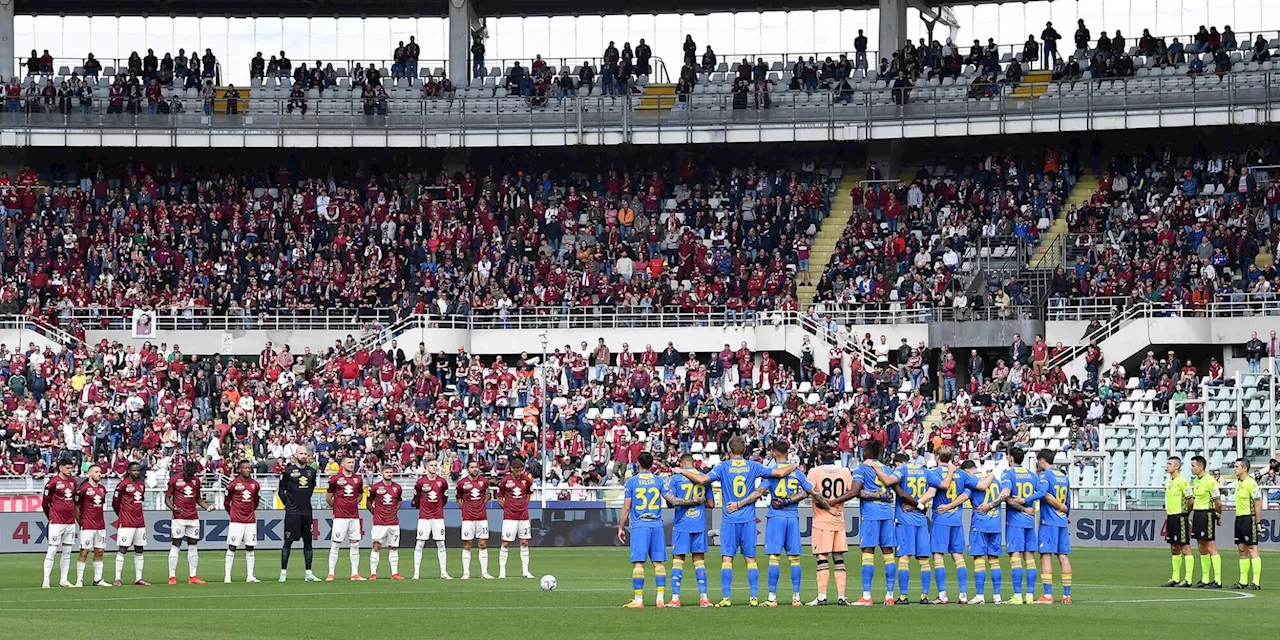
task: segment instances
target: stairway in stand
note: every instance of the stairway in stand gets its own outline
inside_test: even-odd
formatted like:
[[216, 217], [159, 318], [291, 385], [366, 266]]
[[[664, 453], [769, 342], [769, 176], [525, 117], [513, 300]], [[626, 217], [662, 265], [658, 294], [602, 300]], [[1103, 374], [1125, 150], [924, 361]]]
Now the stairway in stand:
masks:
[[1073, 205], [1079, 207], [1083, 205], [1091, 199], [1098, 189], [1097, 177], [1086, 173], [1078, 181], [1068, 196], [1067, 200], [1059, 210], [1048, 230], [1041, 235], [1040, 242], [1031, 258], [1029, 266], [1036, 269], [1055, 269], [1064, 265], [1060, 242], [1069, 241], [1067, 219], [1067, 213]]
[[944, 413], [951, 403], [937, 402], [928, 415], [924, 418], [922, 423], [925, 433], [931, 433], [938, 430], [942, 427]]
[[797, 300], [802, 306], [812, 302], [819, 281], [826, 268], [838, 242], [853, 215], [853, 208], [849, 194], [862, 178], [862, 174], [844, 174], [837, 192], [833, 197], [830, 211], [819, 232], [813, 239], [810, 255], [810, 285], [798, 285], [797, 290]]
[[1046, 92], [1049, 85], [1052, 80], [1052, 71], [1031, 71], [1025, 73], [1021, 82], [1013, 89], [1012, 96], [1015, 98], [1037, 98]]
[[637, 111], [647, 111], [670, 110], [676, 101], [675, 89], [677, 85], [671, 84], [648, 84], [641, 96]]

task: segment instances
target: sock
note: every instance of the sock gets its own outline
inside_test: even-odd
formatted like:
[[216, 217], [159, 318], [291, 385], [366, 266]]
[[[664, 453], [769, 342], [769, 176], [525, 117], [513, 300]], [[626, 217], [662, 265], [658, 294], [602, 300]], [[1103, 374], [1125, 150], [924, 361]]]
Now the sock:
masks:
[[780, 577], [780, 558], [774, 554], [769, 557], [769, 565], [767, 577], [768, 587], [768, 593], [771, 600], [776, 594], [778, 584]]
[[303, 541], [304, 545], [303, 549], [305, 569], [309, 574], [312, 570], [314, 553], [312, 542], [310, 537], [306, 537]]
[[[654, 564], [655, 583], [658, 601], [662, 601], [665, 595], [666, 581], [666, 569], [664, 564], [660, 563]], [[522, 553], [522, 558], [527, 556], [527, 547], [521, 547]]]
[[834, 572], [838, 597], [843, 598], [846, 596], [847, 575], [845, 565], [842, 556], [837, 556]]
[[246, 559], [247, 577], [253, 577], [255, 568], [255, 551], [251, 550], [246, 550]]
[[1041, 586], [1043, 595], [1048, 596], [1053, 596], [1053, 578], [1051, 572], [1042, 575], [1042, 582]]
[[1179, 582], [1181, 570], [1183, 564], [1181, 555], [1172, 555], [1171, 557], [1172, 573], [1171, 582]]
[[499, 559], [499, 568], [500, 576], [504, 576], [506, 573], [506, 569], [509, 552], [509, 547], [504, 546], [500, 548]]
[[982, 558], [975, 558], [974, 563], [976, 594], [980, 596], [985, 595], [986, 572], [986, 561]]
[[678, 601], [680, 596], [683, 576], [683, 558], [678, 557], [673, 559], [672, 564], [671, 580], [672, 590], [672, 597], [673, 601]]
[[1251, 559], [1252, 571], [1252, 579], [1251, 583], [1254, 585], [1260, 585], [1260, 577], [1262, 569], [1262, 558], [1259, 556]]
[[993, 587], [993, 595], [998, 596], [1002, 595], [1002, 585], [1003, 571], [998, 558], [996, 558], [993, 565], [989, 565], [989, 571]]
[[116, 555], [115, 572], [115, 580], [119, 582], [122, 578], [123, 570], [123, 566], [125, 559], [125, 552], [122, 550], [118, 550]]
[[381, 553], [379, 549], [371, 549], [370, 556], [370, 575], [376, 575], [380, 561]]
[[288, 542], [285, 542], [281, 549], [281, 571], [287, 571], [292, 548], [292, 544]]
[[187, 556], [189, 571], [189, 577], [194, 577], [198, 575], [198, 562], [199, 558], [198, 551], [195, 547], [189, 544], [187, 550]]
[[932, 570], [930, 563], [927, 559], [919, 559], [920, 569], [920, 581], [921, 579], [922, 596], [926, 596], [929, 594], [931, 586]]
[[694, 564], [695, 570], [695, 576], [699, 591], [700, 597], [705, 597], [708, 591], [708, 576], [704, 560], [695, 560]]
[[351, 575], [359, 575], [359, 568], [361, 552], [358, 546], [352, 545], [349, 550], [351, 570]]
[[747, 558], [746, 562], [748, 582], [750, 597], [754, 599], [758, 597], [759, 575], [758, 567], [754, 558]]
[[905, 597], [909, 590], [909, 560], [905, 557], [898, 560], [896, 578], [899, 596]]
[[1220, 583], [1222, 582], [1221, 563], [1221, 556], [1215, 553], [1211, 557], [1211, 565], [1213, 570], [1214, 582]]
[[86, 564], [86, 562], [82, 560], [77, 560], [76, 566], [77, 574], [76, 573], [77, 578], [76, 583], [83, 583], [83, 578], [84, 571]]
[[633, 565], [632, 580], [633, 598], [637, 603], [643, 600], [643, 594], [645, 578], [645, 574], [643, 566], [639, 565]]
[[392, 575], [399, 575], [399, 570], [398, 551], [396, 548], [392, 548], [389, 553], [389, 562]]
[[871, 598], [872, 582], [874, 578], [874, 554], [867, 552], [862, 552], [861, 582], [863, 591], [863, 598]]
[[488, 569], [489, 557], [487, 548], [481, 548], [478, 553], [479, 557], [479, 563], [482, 575], [488, 575]]
[[1201, 573], [1201, 581], [1206, 583], [1211, 582], [1212, 561], [1208, 555], [1200, 555]]
[[828, 567], [828, 561], [825, 559], [816, 560], [816, 582], [818, 594], [818, 600], [822, 600], [826, 599], [827, 590], [830, 578], [830, 571]]
[[520, 546], [520, 557], [522, 570], [522, 574], [529, 574], [529, 568], [528, 570], [530, 553], [529, 547], [525, 546]]
[[1061, 577], [1062, 581], [1062, 589], [1064, 597], [1070, 597], [1072, 589], [1072, 575], [1068, 573], [1063, 573]]
[[[959, 593], [964, 594], [968, 594], [968, 569], [963, 558], [956, 561], [956, 571], [959, 589]], [[945, 579], [944, 580], [941, 588], [945, 589]], [[944, 570], [944, 577], [945, 578], [945, 567]]]
[[1022, 595], [1023, 579], [1024, 571], [1022, 567], [1022, 558], [1018, 555], [1010, 556], [1013, 592], [1015, 597]]
[[340, 552], [340, 546], [338, 542], [335, 541], [331, 543], [330, 553], [328, 560], [328, 575], [336, 575], [336, 569]]
[[947, 578], [947, 574], [944, 561], [939, 560], [933, 567], [933, 581], [937, 586], [938, 592], [940, 596], [946, 593]]
[[793, 599], [798, 598], [801, 590], [802, 570], [801, 561], [798, 555], [789, 557], [791, 576], [791, 581], [793, 589]]
[[1188, 582], [1192, 581], [1194, 577], [1195, 563], [1195, 559], [1193, 555], [1184, 555], [1182, 557], [1184, 565], [1184, 573], [1185, 575], [1184, 580]]
[[61, 581], [66, 581], [69, 577], [71, 566], [71, 558], [74, 552], [71, 545], [64, 545], [61, 547], [62, 553], [60, 560], [60, 565]]
[[232, 572], [232, 567], [234, 560], [235, 552], [231, 550], [227, 550], [225, 553], [224, 568], [224, 577], [226, 581], [230, 581]]
[[471, 550], [467, 549], [462, 549], [462, 555], [463, 575], [470, 575], [470, 564], [472, 555]]
[[44, 562], [44, 582], [48, 583], [57, 557], [58, 548], [54, 546], [50, 546], [47, 550]]
[[415, 578], [419, 576], [419, 570], [422, 560], [424, 544], [424, 541], [420, 540], [415, 543], [414, 558], [414, 570], [413, 574]]
[[[1038, 571], [1034, 564], [1034, 560], [1025, 562], [1026, 569], [1024, 570], [1026, 583], [1026, 588], [1025, 593], [1029, 596], [1034, 595], [1036, 578], [1038, 577]], [[1052, 577], [1050, 574], [1050, 580]]]
[[[444, 541], [436, 541], [437, 551], [437, 557], [439, 565], [439, 571], [441, 575], [447, 574], [447, 553]], [[415, 576], [418, 570], [415, 563]]]
[[894, 589], [894, 585], [897, 575], [897, 567], [892, 554], [883, 554], [882, 557], [884, 564], [883, 573], [884, 571], [886, 598], [890, 597]]
[[144, 556], [142, 552], [135, 552], [134, 557], [135, 581], [143, 580]]
[[176, 578], [176, 573], [179, 555], [179, 548], [170, 546], [168, 562], [169, 578]]
[[731, 589], [733, 578], [733, 569], [732, 560], [722, 562], [721, 571], [721, 580], [722, 598], [729, 599], [731, 595]]

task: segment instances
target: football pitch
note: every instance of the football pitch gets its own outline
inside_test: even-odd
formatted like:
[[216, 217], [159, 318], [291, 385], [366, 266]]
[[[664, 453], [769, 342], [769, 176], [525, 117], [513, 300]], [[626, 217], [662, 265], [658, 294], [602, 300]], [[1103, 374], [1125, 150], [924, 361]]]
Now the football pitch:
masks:
[[[244, 584], [243, 555], [237, 559], [234, 584], [222, 584], [224, 552], [203, 551], [200, 574], [210, 584], [167, 586], [167, 553], [148, 553], [145, 574], [152, 587], [40, 589], [43, 555], [0, 555], [0, 626], [10, 638], [92, 637], [99, 640], [181, 636], [209, 639], [386, 639], [519, 637], [523, 640], [571, 638], [799, 638], [871, 633], [873, 637], [908, 638], [929, 634], [950, 638], [991, 638], [1009, 634], [1032, 638], [1152, 638], [1162, 640], [1173, 637], [1262, 638], [1280, 636], [1280, 589], [1267, 589], [1268, 575], [1280, 575], [1280, 552], [1264, 552], [1263, 592], [1158, 588], [1170, 574], [1169, 554], [1162, 550], [1081, 549], [1073, 554], [1074, 605], [920, 606], [919, 583], [913, 561], [911, 587], [913, 604], [905, 607], [789, 607], [790, 581], [784, 565], [777, 609], [748, 609], [745, 566], [738, 560], [732, 609], [699, 609], [691, 564], [684, 581], [683, 610], [654, 609], [652, 569], [646, 584], [646, 609], [634, 612], [619, 607], [631, 597], [630, 568], [624, 548], [548, 549], [532, 549], [531, 570], [535, 575], [554, 574], [559, 589], [543, 593], [537, 580], [438, 580], [434, 549], [426, 550], [421, 581], [304, 583], [301, 552], [295, 549], [289, 582], [278, 584], [278, 551], [259, 551], [256, 572], [261, 584]], [[1236, 580], [1236, 551], [1223, 549], [1222, 559], [1227, 584]], [[803, 599], [815, 597], [811, 557], [805, 557]], [[719, 559], [708, 561], [710, 596], [719, 597]], [[860, 596], [860, 577], [855, 564], [849, 574], [849, 594]], [[458, 549], [449, 548], [450, 572], [457, 578], [461, 570]], [[327, 572], [327, 550], [316, 549], [316, 573]], [[400, 550], [402, 571], [411, 575], [412, 548]], [[767, 557], [760, 557], [761, 598], [766, 594]], [[882, 601], [883, 575], [877, 565], [874, 599]], [[105, 578], [114, 579], [114, 553], [106, 554]], [[955, 575], [948, 562], [949, 597], [957, 598]], [[125, 582], [133, 580], [132, 555], [126, 557]], [[490, 570], [497, 574], [497, 549], [490, 549]], [[512, 552], [508, 573], [519, 572], [518, 558]], [[338, 565], [340, 574], [350, 569], [345, 551]], [[179, 561], [179, 574], [186, 576], [185, 550]], [[1011, 594], [1006, 558], [1004, 595]], [[361, 568], [367, 570], [368, 550], [364, 551]]]

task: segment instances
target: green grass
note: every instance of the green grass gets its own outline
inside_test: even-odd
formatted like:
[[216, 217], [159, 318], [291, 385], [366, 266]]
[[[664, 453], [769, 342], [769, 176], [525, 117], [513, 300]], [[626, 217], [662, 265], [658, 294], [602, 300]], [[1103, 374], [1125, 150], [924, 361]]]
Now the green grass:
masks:
[[[224, 553], [207, 551], [201, 555], [201, 573], [210, 585], [167, 587], [167, 554], [153, 552], [146, 557], [146, 577], [157, 586], [110, 589], [40, 590], [43, 555], [0, 555], [0, 627], [15, 638], [91, 637], [100, 640], [164, 637], [175, 632], [204, 639], [309, 639], [490, 638], [511, 634], [523, 639], [641, 637], [803, 638], [814, 635], [879, 634], [872, 637], [909, 638], [931, 633], [951, 638], [989, 638], [1013, 623], [1024, 633], [1060, 638], [1276, 637], [1280, 632], [1280, 590], [1247, 592], [1159, 589], [1169, 574], [1168, 553], [1161, 550], [1080, 549], [1073, 555], [1074, 605], [1066, 606], [941, 607], [748, 609], [744, 566], [738, 561], [732, 610], [701, 610], [687, 605], [697, 601], [692, 569], [685, 576], [685, 609], [626, 611], [618, 607], [630, 597], [630, 569], [623, 549], [532, 549], [531, 569], [536, 575], [555, 574], [560, 585], [556, 592], [542, 592], [534, 580], [444, 582], [437, 579], [434, 549], [426, 549], [422, 581], [303, 583], [301, 551], [294, 552], [290, 582], [278, 584], [278, 552], [259, 551], [257, 573], [263, 584], [221, 584]], [[1223, 562], [1227, 583], [1237, 580], [1236, 551], [1224, 549]], [[1280, 570], [1280, 553], [1264, 551], [1264, 579]], [[811, 557], [805, 557], [804, 599], [815, 596]], [[719, 597], [719, 561], [710, 562], [710, 596]], [[861, 578], [855, 566], [849, 575], [849, 593], [857, 597]], [[789, 575], [784, 565], [779, 599], [789, 601]], [[455, 578], [460, 572], [459, 550], [451, 547], [449, 561]], [[411, 575], [412, 549], [401, 549], [402, 570]], [[321, 574], [327, 569], [327, 551], [318, 550], [314, 563]], [[107, 553], [105, 575], [114, 578], [114, 554]], [[767, 561], [761, 556], [761, 596], [765, 594]], [[880, 601], [883, 576], [877, 567], [875, 598]], [[956, 598], [955, 573], [949, 567], [950, 598]], [[126, 558], [125, 580], [133, 579], [132, 556]], [[918, 600], [919, 583], [913, 566], [912, 594]], [[238, 560], [234, 576], [244, 580], [243, 559]], [[653, 604], [653, 583], [651, 570], [646, 603]], [[490, 549], [492, 572], [497, 573], [497, 550]], [[1011, 593], [1006, 559], [1004, 594]], [[344, 551], [338, 573], [350, 568]], [[185, 551], [179, 561], [179, 574], [186, 573]], [[518, 571], [518, 557], [513, 552], [509, 569]]]

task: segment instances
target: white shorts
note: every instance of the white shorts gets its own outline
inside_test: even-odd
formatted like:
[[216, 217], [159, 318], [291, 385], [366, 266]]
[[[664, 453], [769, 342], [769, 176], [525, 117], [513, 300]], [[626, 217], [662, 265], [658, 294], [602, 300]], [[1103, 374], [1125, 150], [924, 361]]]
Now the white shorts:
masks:
[[531, 538], [529, 520], [504, 520], [502, 526], [502, 540], [506, 542], [511, 542], [518, 538], [522, 540], [527, 540]]
[[77, 535], [77, 525], [73, 524], [50, 524], [49, 529], [48, 538], [49, 546], [54, 547], [65, 545], [70, 546], [75, 544]]
[[360, 518], [334, 518], [330, 540], [334, 542], [341, 542], [344, 540], [354, 543], [358, 543], [362, 539], [361, 522]]
[[117, 532], [117, 536], [118, 548], [124, 549], [132, 547], [145, 547], [146, 543], [146, 527], [140, 528], [120, 528]]
[[175, 519], [171, 521], [171, 539], [176, 540], [183, 538], [194, 540], [199, 540], [201, 536], [201, 528], [199, 520]]
[[382, 546], [392, 548], [398, 548], [401, 534], [400, 525], [374, 525], [372, 529], [372, 542], [378, 543]]
[[461, 527], [461, 540], [468, 541], [474, 539], [487, 540], [489, 537], [489, 529], [487, 520], [475, 520], [477, 521], [463, 520]]
[[82, 529], [79, 534], [79, 544], [81, 550], [105, 549], [106, 537], [106, 530], [96, 530]]
[[252, 547], [256, 546], [257, 538], [257, 523], [231, 523], [229, 527], [227, 541], [229, 546], [236, 547], [244, 546], [247, 547]]
[[430, 540], [445, 541], [445, 523], [444, 519], [418, 519], [416, 540]]

